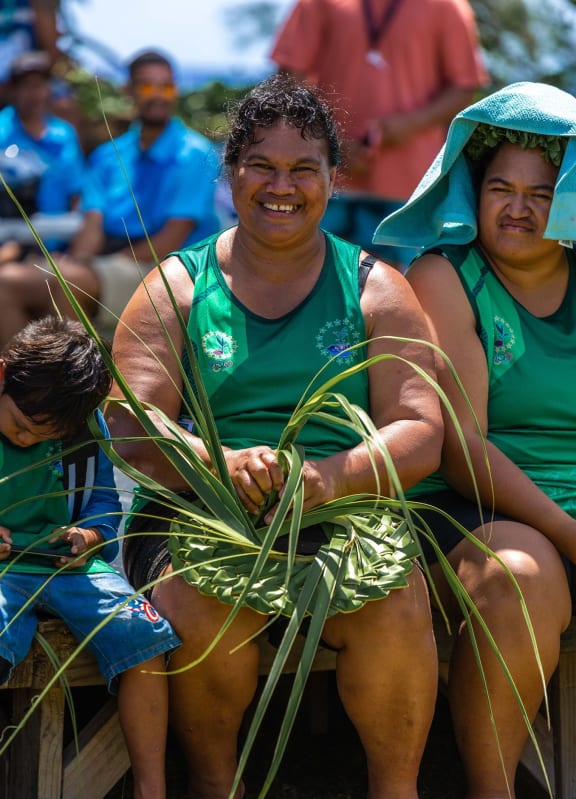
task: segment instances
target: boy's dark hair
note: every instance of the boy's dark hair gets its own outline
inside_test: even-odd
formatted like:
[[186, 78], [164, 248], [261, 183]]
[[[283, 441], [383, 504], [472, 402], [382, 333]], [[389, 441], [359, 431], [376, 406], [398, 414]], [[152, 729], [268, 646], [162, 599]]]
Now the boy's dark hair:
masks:
[[110, 392], [112, 377], [96, 341], [78, 321], [49, 316], [29, 323], [6, 344], [1, 354], [5, 362], [3, 393], [11, 397], [17, 407], [28, 419], [37, 424], [47, 424], [53, 427], [59, 437], [68, 438], [77, 434], [89, 416]]
[[278, 73], [260, 83], [232, 110], [227, 140], [224, 153], [224, 162], [227, 168], [237, 163], [243, 149], [256, 142], [255, 133], [256, 128], [266, 128], [284, 122], [300, 130], [304, 139], [324, 139], [327, 143], [329, 164], [332, 168], [340, 162], [340, 146], [337, 126], [330, 106], [318, 89], [302, 82], [285, 73]]
[[134, 83], [136, 74], [141, 67], [153, 64], [159, 64], [165, 66], [173, 73], [173, 67], [170, 61], [158, 51], [149, 50], [141, 53], [132, 60], [128, 65], [128, 71], [131, 83]]

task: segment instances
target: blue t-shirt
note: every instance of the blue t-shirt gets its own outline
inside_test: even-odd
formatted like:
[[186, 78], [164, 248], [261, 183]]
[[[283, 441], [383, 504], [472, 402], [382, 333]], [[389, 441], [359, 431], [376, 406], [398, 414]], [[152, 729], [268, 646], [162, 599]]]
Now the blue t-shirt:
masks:
[[[40, 138], [34, 138], [25, 130], [14, 107], [8, 106], [0, 111], [0, 168], [6, 181], [18, 196], [20, 189], [28, 183], [34, 182], [34, 208], [29, 210], [49, 214], [62, 214], [71, 211], [73, 199], [81, 195], [85, 177], [85, 161], [74, 126], [64, 120], [50, 115], [46, 116], [44, 132]], [[45, 241], [49, 249], [54, 249], [61, 242]]]
[[214, 198], [219, 169], [219, 160], [215, 148], [209, 140], [186, 126], [181, 120], [174, 118], [151, 146], [143, 151], [140, 146], [140, 124], [136, 123], [125, 133], [112, 142], [107, 142], [96, 148], [89, 158], [89, 175], [82, 201], [82, 211], [99, 211], [102, 215], [105, 236], [126, 240], [126, 232], [135, 242], [145, 236], [133, 196], [133, 192], [148, 234], [153, 236], [171, 219], [195, 220], [196, 226], [182, 246], [187, 246], [220, 229], [215, 211]]

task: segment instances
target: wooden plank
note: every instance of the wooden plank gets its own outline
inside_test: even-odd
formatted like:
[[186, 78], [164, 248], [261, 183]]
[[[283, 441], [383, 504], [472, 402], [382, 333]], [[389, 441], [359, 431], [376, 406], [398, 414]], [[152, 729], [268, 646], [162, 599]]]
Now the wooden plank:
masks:
[[[26, 725], [19, 731], [8, 752], [7, 784], [6, 799], [18, 797], [25, 799], [34, 799], [39, 796], [38, 771], [36, 767], [40, 756], [40, 717], [37, 711], [31, 717]], [[14, 723], [18, 723], [28, 710], [35, 694], [26, 688], [11, 692], [11, 713]]]
[[[533, 728], [550, 785], [554, 788], [555, 782], [554, 747], [552, 731], [548, 727], [545, 717], [539, 713], [535, 722]], [[544, 790], [546, 785], [541, 763], [538, 759], [535, 747], [530, 739], [526, 745], [520, 761], [532, 777]]]
[[[46, 695], [39, 706], [16, 737], [9, 751], [8, 796], [24, 799], [60, 799], [62, 775], [62, 736], [64, 712], [64, 694], [60, 686], [54, 686]], [[25, 715], [37, 693], [31, 689], [20, 689], [13, 692], [13, 702], [12, 713], [16, 722]]]
[[62, 799], [100, 799], [104, 798], [130, 767], [130, 763], [116, 708], [116, 701], [112, 696], [83, 729], [78, 740], [78, 753], [74, 741], [69, 745], [64, 754], [64, 770]]
[[561, 652], [576, 652], [576, 616], [573, 616], [570, 624], [566, 631], [561, 635]]
[[[54, 675], [54, 668], [50, 659], [39, 642], [35, 640], [29, 653], [25, 660], [17, 666], [10, 681], [0, 687], [1, 690], [20, 688], [33, 688], [37, 690], [42, 690]], [[77, 648], [78, 644], [75, 638], [62, 621], [57, 618], [40, 622], [38, 630], [46, 639], [61, 663], [65, 662]], [[104, 680], [100, 673], [95, 660], [89, 653], [83, 649], [66, 670], [66, 680], [71, 687], [77, 687], [104, 684]]]
[[576, 652], [569, 651], [561, 653], [559, 666], [554, 677], [551, 705], [553, 728], [556, 781], [555, 799], [574, 799], [576, 795]]
[[39, 790], [38, 799], [60, 799], [62, 782], [62, 762], [65, 691], [59, 685], [55, 685], [47, 693], [42, 700], [39, 710], [40, 716], [40, 746], [38, 764], [38, 780]]

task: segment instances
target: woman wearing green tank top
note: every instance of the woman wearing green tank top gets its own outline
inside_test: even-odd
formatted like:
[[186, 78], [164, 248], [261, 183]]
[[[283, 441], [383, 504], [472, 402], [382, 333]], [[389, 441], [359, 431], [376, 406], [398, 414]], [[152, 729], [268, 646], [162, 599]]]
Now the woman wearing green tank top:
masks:
[[[271, 490], [283, 490], [283, 475], [275, 452], [279, 432], [320, 366], [338, 370], [364, 357], [389, 352], [407, 360], [380, 361], [363, 374], [344, 382], [346, 396], [369, 413], [392, 456], [405, 490], [438, 468], [443, 431], [436, 392], [408, 363], [417, 362], [432, 375], [434, 361], [429, 348], [419, 342], [375, 339], [385, 335], [423, 339], [428, 335], [424, 315], [403, 275], [377, 260], [359, 292], [359, 263], [366, 255], [359, 247], [326, 234], [318, 227], [334, 184], [339, 143], [330, 109], [314, 90], [280, 74], [257, 86], [240, 105], [232, 121], [225, 154], [239, 224], [166, 259], [135, 294], [124, 313], [114, 341], [115, 362], [140, 401], [159, 407], [167, 417], [183, 424], [181, 361], [187, 370], [183, 331], [162, 281], [169, 280], [196, 353], [234, 487], [248, 512], [258, 514]], [[337, 681], [343, 703], [362, 740], [367, 756], [370, 799], [416, 799], [418, 769], [434, 710], [437, 665], [426, 586], [421, 573], [410, 564], [406, 587], [369, 602], [355, 612], [331, 614], [322, 631], [324, 641], [338, 651]], [[172, 719], [190, 768], [189, 796], [198, 799], [227, 799], [237, 766], [237, 738], [244, 713], [255, 693], [258, 676], [258, 647], [253, 638], [269, 618], [244, 606], [213, 651], [198, 664], [171, 679]], [[379, 489], [367, 447], [348, 431], [314, 419], [304, 432], [304, 508], [313, 508], [331, 499]], [[171, 670], [186, 666], [204, 652], [230, 613], [229, 606], [175, 576], [153, 587], [155, 606], [172, 621], [184, 643], [171, 659]], [[125, 552], [125, 566], [138, 586], [172, 571], [166, 540], [159, 537], [156, 518], [149, 536], [131, 537]], [[152, 442], [117, 443], [122, 456], [162, 484], [182, 492], [188, 487]], [[130, 413], [113, 406], [108, 415], [112, 437], [137, 435], [141, 432]], [[210, 458], [192, 429], [186, 439], [208, 465]], [[383, 458], [378, 464], [380, 487], [391, 490]], [[347, 350], [350, 345], [369, 340], [364, 352]], [[143, 529], [135, 518], [129, 529], [132, 534]], [[150, 305], [151, 296], [166, 330]]]
[[[406, 242], [422, 246], [427, 250], [412, 265], [407, 276], [428, 315], [439, 344], [454, 365], [474, 409], [475, 421], [447, 368], [439, 363], [439, 377], [455, 408], [473, 461], [473, 480], [452, 424], [446, 419], [446, 438], [440, 474], [416, 487], [412, 494], [449, 513], [496, 552], [516, 577], [528, 606], [546, 680], [558, 663], [560, 635], [571, 619], [569, 580], [562, 559], [576, 563], [576, 276], [572, 240], [576, 238], [576, 217], [574, 213], [576, 101], [573, 96], [544, 84], [521, 83], [509, 86], [464, 110], [452, 123], [443, 154], [422, 182], [422, 188], [397, 216], [383, 221], [375, 236], [383, 241], [404, 231]], [[501, 753], [488, 713], [483, 687], [466, 630], [461, 626], [450, 669], [449, 692], [456, 736], [468, 778], [468, 798], [493, 799], [513, 796], [515, 774], [528, 734], [507, 680], [482, 632], [477, 638], [490, 692]], [[445, 553], [479, 608], [509, 667], [530, 717], [534, 718], [543, 698], [543, 686], [516, 593], [494, 558], [488, 558], [437, 513], [424, 514]], [[458, 625], [461, 620], [436, 563], [431, 569], [442, 599]], [[425, 223], [414, 237], [407, 232], [426, 216], [431, 203], [436, 206], [436, 229]], [[477, 490], [484, 509], [482, 520], [475, 498]]]

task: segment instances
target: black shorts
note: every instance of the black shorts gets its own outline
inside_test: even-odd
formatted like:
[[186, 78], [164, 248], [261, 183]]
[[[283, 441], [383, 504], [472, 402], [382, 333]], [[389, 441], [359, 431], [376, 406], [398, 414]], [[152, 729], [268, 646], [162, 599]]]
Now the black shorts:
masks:
[[[171, 562], [171, 558], [168, 548], [168, 533], [172, 522], [179, 514], [179, 508], [169, 508], [161, 502], [150, 501], [131, 520], [125, 531], [126, 537], [123, 544], [123, 565], [127, 578], [132, 585], [139, 590], [144, 586], [157, 580]], [[192, 501], [196, 498], [192, 492], [182, 496]], [[151, 588], [143, 593], [150, 599]]]
[[[453, 490], [446, 490], [409, 498], [413, 500], [428, 504], [447, 513], [468, 531], [472, 532], [483, 524], [487, 524], [491, 521], [510, 521], [510, 517], [497, 513], [485, 508], [479, 509], [478, 504], [465, 498]], [[446, 555], [466, 536], [443, 515], [431, 509], [418, 510], [418, 515], [422, 517], [432, 531], [442, 552]], [[430, 564], [437, 562], [437, 557], [434, 549], [428, 540], [422, 535], [420, 541], [426, 562]], [[418, 517], [413, 520], [418, 527]]]

